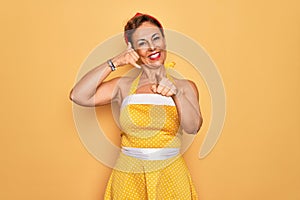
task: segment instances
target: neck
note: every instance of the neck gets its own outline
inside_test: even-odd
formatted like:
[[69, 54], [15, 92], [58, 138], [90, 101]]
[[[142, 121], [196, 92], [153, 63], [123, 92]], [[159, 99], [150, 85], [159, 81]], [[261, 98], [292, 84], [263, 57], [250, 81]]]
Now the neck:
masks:
[[159, 80], [156, 80], [161, 77], [165, 77], [166, 75], [166, 70], [163, 64], [161, 67], [153, 69], [154, 68], [150, 68], [144, 67], [141, 75], [141, 79], [145, 79], [143, 80], [150, 83], [158, 83]]

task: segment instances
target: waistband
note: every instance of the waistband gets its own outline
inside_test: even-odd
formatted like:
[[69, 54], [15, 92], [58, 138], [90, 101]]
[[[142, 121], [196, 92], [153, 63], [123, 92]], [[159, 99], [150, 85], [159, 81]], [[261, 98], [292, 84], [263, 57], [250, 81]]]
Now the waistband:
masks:
[[180, 151], [180, 148], [140, 148], [126, 147], [122, 147], [121, 152], [128, 156], [129, 156], [144, 160], [166, 160], [166, 159], [174, 157], [178, 155]]

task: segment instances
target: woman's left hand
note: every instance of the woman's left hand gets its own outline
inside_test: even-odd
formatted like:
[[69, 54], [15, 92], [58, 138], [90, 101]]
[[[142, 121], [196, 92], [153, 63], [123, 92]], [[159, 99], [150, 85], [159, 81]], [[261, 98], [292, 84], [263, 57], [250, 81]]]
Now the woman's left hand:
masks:
[[152, 87], [151, 88], [154, 93], [156, 93], [160, 94], [164, 96], [170, 97], [177, 94], [178, 90], [177, 88], [168, 78], [164, 77], [160, 78], [161, 77], [157, 77], [157, 80], [158, 84], [152, 85]]

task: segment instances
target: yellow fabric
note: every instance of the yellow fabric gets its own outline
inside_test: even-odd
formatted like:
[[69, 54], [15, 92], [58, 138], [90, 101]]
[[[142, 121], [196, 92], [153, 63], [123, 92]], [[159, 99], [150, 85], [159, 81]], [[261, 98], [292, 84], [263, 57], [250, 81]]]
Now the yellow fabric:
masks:
[[164, 65], [166, 66], [164, 67], [169, 68], [174, 68], [174, 67], [176, 63], [174, 62], [170, 62]]
[[[175, 106], [144, 104], [130, 104], [123, 108], [120, 115], [120, 122], [123, 131], [122, 136], [121, 145], [124, 146], [142, 148], [153, 148], [176, 147], [180, 147], [180, 139], [176, 137], [179, 125], [176, 108]], [[140, 117], [145, 116], [147, 117]]]
[[197, 200], [198, 197], [191, 179], [191, 177], [184, 161], [181, 155], [173, 158], [162, 161], [141, 160], [121, 154], [117, 166], [113, 170], [106, 189], [105, 200]]
[[[192, 182], [191, 177], [184, 161], [181, 155], [164, 160], [143, 160], [128, 156], [121, 153], [113, 170], [106, 189], [104, 200], [128, 200], [132, 199], [143, 200], [156, 200], [160, 199], [181, 200], [194, 200], [198, 199], [195, 189]], [[176, 106], [147, 104], [129, 104], [122, 108], [120, 115], [120, 124], [123, 130], [121, 142], [121, 146], [141, 148], [155, 148], [180, 147], [180, 140], [177, 135], [179, 127], [179, 121]], [[133, 81], [129, 95], [133, 95], [137, 88], [141, 74]], [[170, 75], [166, 76], [171, 79]]]

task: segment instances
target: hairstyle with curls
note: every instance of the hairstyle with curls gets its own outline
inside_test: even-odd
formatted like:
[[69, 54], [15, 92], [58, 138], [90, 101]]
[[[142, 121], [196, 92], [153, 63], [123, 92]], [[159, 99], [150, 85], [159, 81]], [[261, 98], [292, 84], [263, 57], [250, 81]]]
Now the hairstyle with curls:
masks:
[[156, 26], [160, 29], [162, 35], [164, 38], [164, 33], [163, 28], [160, 22], [155, 18], [154, 17], [147, 14], [138, 13], [130, 19], [127, 23], [124, 28], [124, 36], [126, 43], [130, 42], [132, 45], [132, 36], [135, 30], [145, 22], [149, 22]]

